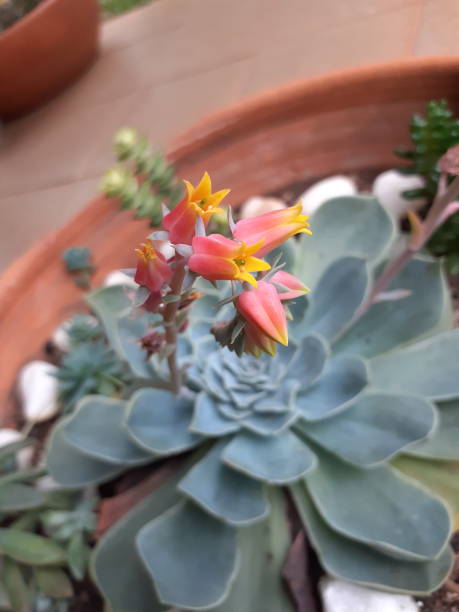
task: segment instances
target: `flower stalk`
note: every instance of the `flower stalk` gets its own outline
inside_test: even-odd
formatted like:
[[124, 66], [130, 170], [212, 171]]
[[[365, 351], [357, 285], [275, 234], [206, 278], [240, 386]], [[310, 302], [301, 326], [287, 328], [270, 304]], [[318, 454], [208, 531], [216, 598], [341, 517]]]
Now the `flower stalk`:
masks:
[[455, 199], [459, 196], [459, 176], [455, 176], [447, 187], [447, 172], [445, 168], [441, 174], [438, 191], [433, 204], [426, 218], [423, 222], [413, 212], [409, 216], [412, 227], [412, 233], [407, 245], [396, 258], [389, 262], [376, 282], [368, 297], [360, 309], [357, 317], [362, 316], [378, 298], [391, 282], [414, 256], [421, 250], [441, 224], [457, 210]]

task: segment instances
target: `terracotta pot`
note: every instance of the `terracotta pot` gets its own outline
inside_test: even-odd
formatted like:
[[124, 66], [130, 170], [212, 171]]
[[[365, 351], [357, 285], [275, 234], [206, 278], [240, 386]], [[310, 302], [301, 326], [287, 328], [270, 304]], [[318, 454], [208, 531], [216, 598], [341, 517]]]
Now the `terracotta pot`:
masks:
[[[232, 187], [231, 202], [237, 205], [250, 195], [267, 193], [304, 179], [327, 174], [393, 166], [397, 162], [392, 153], [395, 146], [408, 144], [408, 122], [413, 112], [422, 111], [427, 100], [446, 97], [455, 110], [459, 111], [459, 58], [433, 58], [393, 63], [346, 71], [316, 78], [267, 93], [206, 119], [182, 136], [171, 149], [170, 157], [175, 161], [179, 175], [196, 181], [206, 168], [211, 174], [216, 188]], [[23, 255], [0, 278], [0, 339], [3, 357], [0, 372], [0, 404], [5, 423], [12, 413], [12, 392], [18, 368], [42, 349], [43, 344], [58, 324], [73, 313], [84, 309], [80, 292], [65, 273], [61, 259], [62, 252], [70, 246], [83, 245], [91, 248], [97, 265], [96, 284], [112, 269], [134, 265], [133, 248], [148, 232], [146, 223], [132, 220], [131, 213], [120, 213], [113, 201], [98, 197], [91, 202], [74, 220]]]
[[97, 53], [98, 40], [99, 6], [97, 0], [45, 0], [20, 20], [0, 34], [0, 118], [9, 119], [30, 111], [50, 99], [72, 82], [92, 63]]

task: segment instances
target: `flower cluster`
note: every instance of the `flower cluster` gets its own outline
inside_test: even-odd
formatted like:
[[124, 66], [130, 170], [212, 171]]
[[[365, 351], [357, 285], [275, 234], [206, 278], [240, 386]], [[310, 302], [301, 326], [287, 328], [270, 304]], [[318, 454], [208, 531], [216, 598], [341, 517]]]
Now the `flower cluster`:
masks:
[[[178, 314], [193, 301], [193, 283], [199, 276], [213, 283], [217, 281], [230, 281], [232, 286], [229, 301], [233, 301], [236, 311], [233, 319], [215, 327], [214, 335], [221, 344], [240, 354], [247, 353], [258, 356], [263, 352], [274, 356], [277, 344], [288, 345], [287, 317], [283, 302], [307, 293], [309, 289], [279, 266], [273, 267], [263, 258], [291, 237], [299, 233], [311, 234], [306, 216], [302, 214], [301, 204], [252, 218], [230, 223], [233, 239], [214, 233], [207, 236], [206, 229], [212, 216], [224, 214], [221, 202], [230, 191], [225, 189], [213, 193], [210, 176], [206, 172], [196, 188], [185, 180], [186, 193], [181, 202], [163, 217], [162, 226], [136, 250], [138, 261], [134, 279], [140, 286], [136, 302], [148, 311], [162, 314], [167, 328], [173, 326]], [[165, 238], [173, 249], [173, 256], [166, 257], [161, 250]], [[175, 338], [169, 329], [168, 344], [174, 343]], [[177, 329], [184, 325], [183, 316]]]

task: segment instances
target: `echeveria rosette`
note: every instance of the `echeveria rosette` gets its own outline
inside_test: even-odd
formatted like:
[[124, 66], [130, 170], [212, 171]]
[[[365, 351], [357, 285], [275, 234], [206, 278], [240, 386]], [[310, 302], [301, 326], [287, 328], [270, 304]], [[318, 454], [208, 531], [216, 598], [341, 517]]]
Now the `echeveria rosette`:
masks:
[[[48, 465], [52, 476], [63, 485], [76, 487], [108, 480], [126, 469], [192, 450], [177, 472], [110, 530], [98, 545], [93, 562], [95, 579], [113, 610], [211, 609], [220, 612], [238, 612], [243, 609], [294, 610], [280, 582], [281, 569], [290, 544], [285, 504], [280, 487], [288, 488], [310, 539], [327, 571], [340, 578], [389, 590], [418, 593], [432, 592], [447, 576], [451, 566], [449, 509], [424, 486], [395, 469], [405, 457], [428, 467], [433, 460], [438, 469], [459, 460], [456, 433], [459, 426], [459, 333], [451, 330], [449, 298], [439, 263], [421, 254], [410, 262], [387, 290], [399, 299], [377, 302], [361, 319], [353, 321], [395, 236], [392, 220], [373, 198], [341, 198], [326, 204], [310, 220], [315, 234], [297, 245], [293, 272], [312, 289], [310, 295], [298, 298], [292, 307], [289, 347], [280, 347], [275, 358], [240, 358], [220, 347], [208, 333], [216, 318], [215, 306], [221, 297], [212, 287], [192, 307], [190, 325], [180, 345], [180, 360], [187, 373], [188, 390], [178, 399], [162, 389], [140, 388], [128, 401], [86, 398], [72, 416], [61, 420], [50, 442]], [[113, 346], [142, 379], [150, 372], [162, 373], [137, 352], [131, 355], [136, 330], [125, 320], [123, 300], [103, 292], [89, 298], [94, 309], [103, 320]]]

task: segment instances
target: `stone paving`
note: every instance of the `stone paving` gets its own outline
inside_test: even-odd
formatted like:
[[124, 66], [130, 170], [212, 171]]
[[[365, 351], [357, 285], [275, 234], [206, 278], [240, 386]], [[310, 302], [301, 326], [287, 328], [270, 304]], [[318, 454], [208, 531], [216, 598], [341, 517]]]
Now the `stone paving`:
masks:
[[157, 0], [151, 4], [104, 23], [101, 30], [101, 53], [95, 65], [76, 83], [48, 105], [23, 119], [7, 124], [4, 128], [0, 151], [0, 270], [50, 230], [58, 228], [76, 213], [94, 195], [100, 174], [112, 164], [111, 137], [116, 128], [125, 125], [135, 126], [161, 146], [167, 147], [179, 133], [207, 114], [249, 96], [294, 80], [353, 66], [417, 56], [457, 54], [459, 50], [459, 0]]

